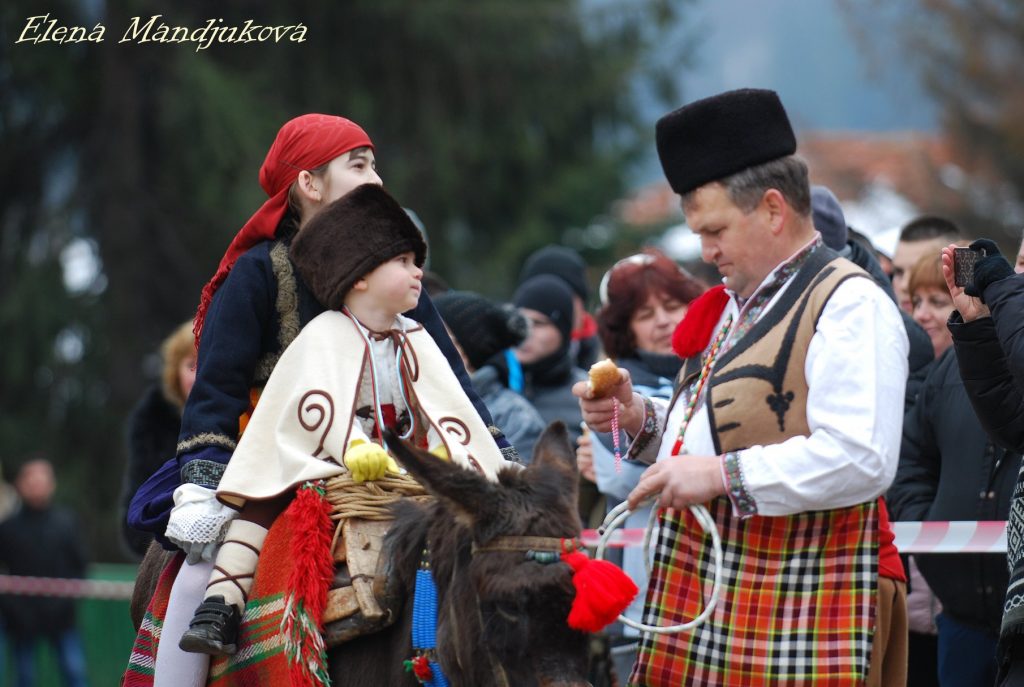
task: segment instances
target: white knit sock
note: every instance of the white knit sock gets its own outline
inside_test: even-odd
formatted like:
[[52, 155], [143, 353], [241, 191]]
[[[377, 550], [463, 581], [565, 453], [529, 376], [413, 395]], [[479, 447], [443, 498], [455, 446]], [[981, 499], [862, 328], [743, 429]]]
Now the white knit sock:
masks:
[[206, 598], [217, 595], [222, 595], [227, 603], [235, 605], [242, 612], [252, 585], [259, 554], [269, 530], [257, 524], [243, 519], [235, 519], [230, 523], [225, 539], [218, 552], [206, 592]]

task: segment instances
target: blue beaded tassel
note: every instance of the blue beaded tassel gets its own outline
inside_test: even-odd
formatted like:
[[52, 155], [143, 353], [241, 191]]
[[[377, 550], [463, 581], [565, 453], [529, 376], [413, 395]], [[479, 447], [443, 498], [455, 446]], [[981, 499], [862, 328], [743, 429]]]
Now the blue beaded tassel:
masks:
[[431, 676], [427, 679], [417, 676], [422, 683], [431, 687], [451, 687], [436, 658], [436, 632], [438, 612], [437, 591], [429, 565], [428, 554], [424, 550], [424, 557], [416, 574], [413, 607], [412, 632], [412, 645], [416, 657], [409, 662], [411, 670], [416, 674], [412, 667], [416, 661], [426, 659], [430, 668]]

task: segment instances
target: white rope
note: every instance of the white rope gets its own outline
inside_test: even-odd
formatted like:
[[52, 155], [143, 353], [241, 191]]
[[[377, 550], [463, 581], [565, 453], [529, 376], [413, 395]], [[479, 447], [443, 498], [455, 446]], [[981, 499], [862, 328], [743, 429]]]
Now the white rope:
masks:
[[[655, 626], [637, 622], [623, 615], [618, 616], [618, 621], [639, 631], [660, 634], [675, 634], [687, 631], [699, 626], [710, 616], [718, 602], [722, 580], [723, 568], [723, 558], [720, 535], [708, 510], [703, 505], [691, 505], [689, 509], [703, 529], [711, 538], [713, 550], [714, 580], [711, 594], [700, 614], [688, 622], [670, 626]], [[620, 527], [632, 512], [628, 506], [628, 502], [623, 502], [610, 511], [598, 531], [600, 538], [594, 557], [603, 560], [609, 537], [616, 528]], [[652, 508], [644, 536], [643, 554], [648, 577], [650, 576], [650, 541], [657, 522], [657, 508]], [[651, 503], [652, 499], [645, 503]]]

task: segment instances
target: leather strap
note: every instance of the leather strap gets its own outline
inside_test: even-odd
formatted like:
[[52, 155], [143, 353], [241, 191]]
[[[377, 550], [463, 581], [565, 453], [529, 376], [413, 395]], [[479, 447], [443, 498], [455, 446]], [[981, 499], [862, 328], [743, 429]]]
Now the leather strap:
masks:
[[485, 545], [473, 544], [472, 553], [503, 551], [507, 552], [548, 551], [559, 553], [571, 553], [585, 548], [580, 538], [570, 538], [527, 536], [501, 536], [494, 539]]

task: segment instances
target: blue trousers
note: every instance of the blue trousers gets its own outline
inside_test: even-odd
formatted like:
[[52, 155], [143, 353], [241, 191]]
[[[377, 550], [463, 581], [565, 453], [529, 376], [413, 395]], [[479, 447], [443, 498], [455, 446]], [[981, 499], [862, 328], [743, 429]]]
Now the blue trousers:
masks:
[[[83, 646], [77, 630], [71, 628], [52, 640], [54, 650], [57, 655], [59, 667], [65, 687], [87, 687], [87, 670]], [[36, 681], [35, 649], [39, 638], [22, 638], [12, 637], [13, 658], [15, 665], [17, 687], [35, 687]]]
[[990, 687], [995, 684], [997, 671], [996, 646], [998, 639], [997, 634], [960, 623], [941, 612], [936, 619], [938, 630], [938, 674], [940, 687]]

